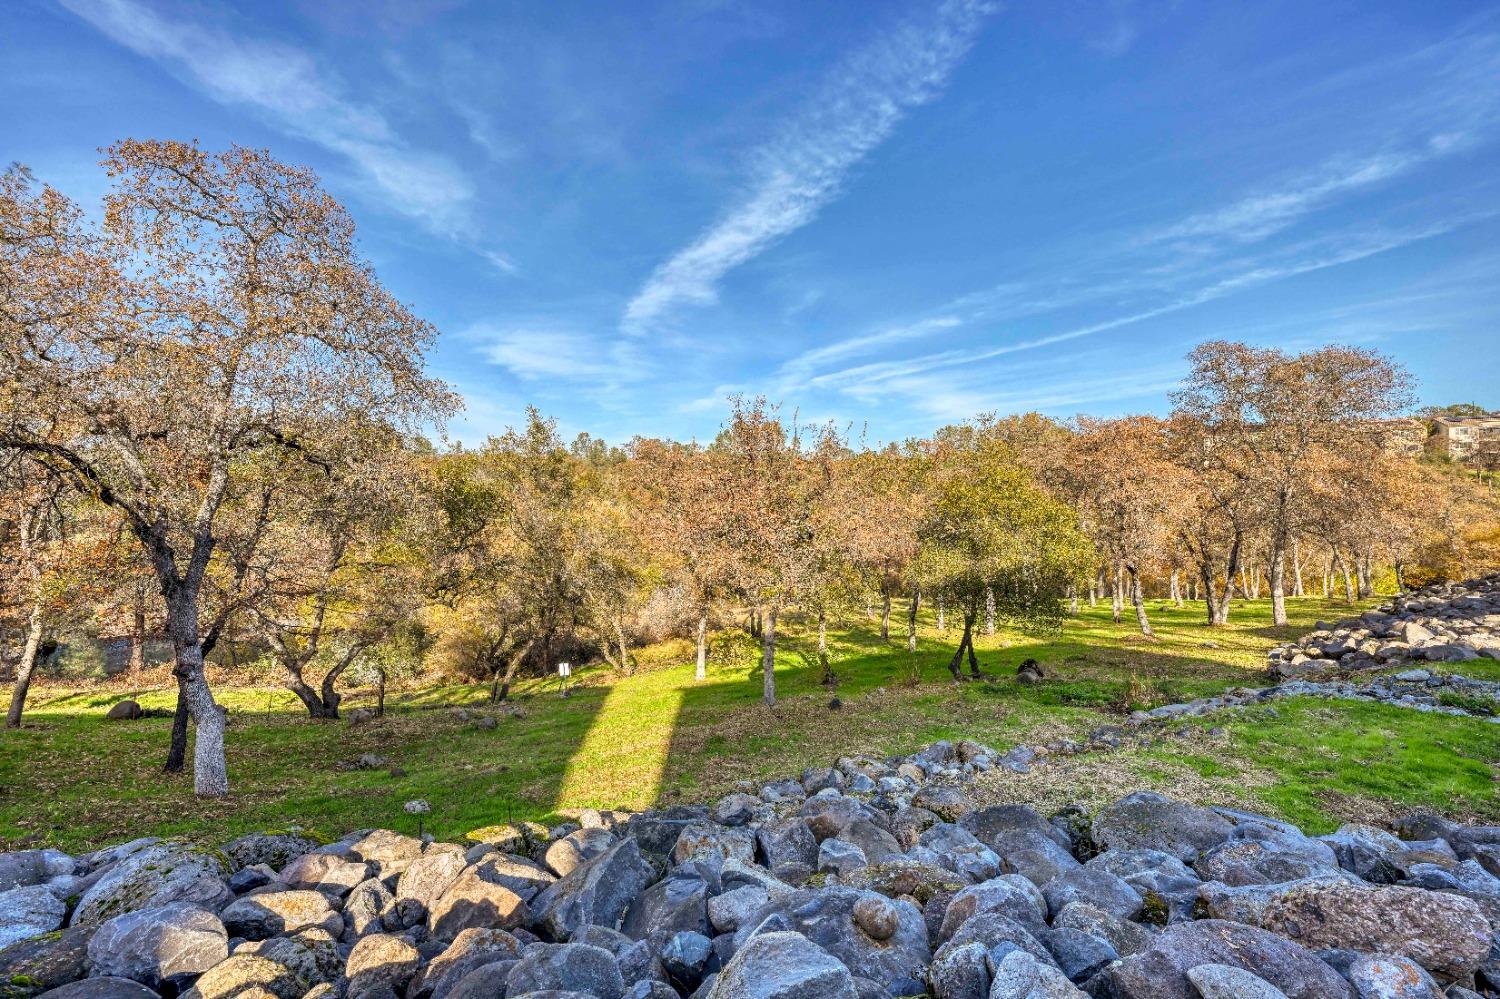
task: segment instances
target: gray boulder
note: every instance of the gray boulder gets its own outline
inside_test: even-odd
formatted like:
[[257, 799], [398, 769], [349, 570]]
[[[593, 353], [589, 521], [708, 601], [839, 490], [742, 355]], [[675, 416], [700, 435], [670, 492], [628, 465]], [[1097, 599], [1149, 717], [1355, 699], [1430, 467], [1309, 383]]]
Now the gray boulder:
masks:
[[757, 935], [736, 951], [735, 955], [717, 976], [705, 999], [858, 999], [850, 969], [796, 932], [774, 932]]
[[522, 950], [520, 942], [511, 933], [496, 929], [469, 929], [463, 931], [420, 972], [407, 989], [407, 999], [444, 999], [468, 975], [478, 969], [496, 962], [519, 960]]
[[510, 971], [506, 980], [506, 994], [513, 996], [539, 991], [562, 991], [584, 993], [603, 999], [620, 999], [624, 991], [624, 983], [616, 960], [609, 951], [591, 945], [570, 943], [566, 944], [536, 944], [526, 949], [521, 959]]
[[440, 896], [459, 876], [469, 865], [462, 851], [455, 849], [433, 851], [409, 862], [399, 877], [395, 893], [397, 900], [413, 899], [425, 908]]
[[228, 957], [227, 932], [218, 916], [188, 903], [178, 902], [162, 907], [132, 911], [113, 918], [100, 925], [87, 946], [92, 974], [133, 979], [159, 992], [166, 985], [176, 985], [205, 971]]
[[156, 992], [130, 979], [104, 976], [80, 980], [41, 993], [40, 999], [161, 999]]
[[150, 844], [122, 859], [95, 882], [82, 896], [72, 916], [72, 925], [97, 925], [109, 918], [134, 910], [158, 907], [179, 901], [191, 903], [214, 912], [223, 908], [233, 897], [224, 881], [228, 872], [216, 853], [178, 842], [164, 841]]
[[757, 843], [768, 867], [773, 871], [783, 870], [793, 865], [811, 870], [817, 862], [818, 842], [807, 822], [802, 818], [793, 816], [763, 825], [756, 832]]
[[1121, 878], [1101, 868], [1082, 867], [1058, 876], [1041, 887], [1050, 914], [1054, 916], [1069, 904], [1075, 902], [1087, 903], [1123, 919], [1133, 919], [1142, 911], [1142, 894]]
[[465, 869], [445, 891], [428, 905], [428, 929], [433, 936], [444, 941], [451, 941], [463, 930], [471, 928], [496, 928], [508, 930], [524, 925], [530, 918], [530, 912], [524, 899], [492, 874], [496, 868], [488, 861], [482, 861]]
[[52, 989], [85, 977], [89, 972], [87, 945], [95, 931], [94, 927], [70, 927], [58, 933], [49, 933], [12, 944], [0, 950], [0, 982], [22, 980], [32, 983], [32, 988], [39, 990]]
[[314, 890], [288, 890], [252, 894], [237, 899], [223, 910], [220, 917], [230, 935], [255, 940], [311, 928], [320, 928], [333, 935], [342, 934], [343, 917], [331, 907], [326, 896]]
[[942, 948], [928, 969], [927, 979], [931, 995], [938, 999], [986, 999], [990, 991], [991, 978], [987, 962], [987, 948], [981, 943], [974, 942], [960, 946]]
[[293, 889], [314, 889], [339, 898], [348, 894], [351, 889], [371, 876], [372, 872], [369, 864], [348, 861], [339, 856], [314, 852], [302, 856], [293, 861], [280, 871], [277, 879]]
[[1178, 802], [1154, 792], [1138, 791], [1108, 806], [1095, 817], [1091, 831], [1094, 843], [1102, 850], [1150, 849], [1162, 851], [1185, 861], [1192, 861], [1229, 838], [1233, 828], [1226, 819], [1209, 809]]
[[1365, 954], [1352, 961], [1346, 976], [1353, 986], [1358, 999], [1443, 999], [1443, 991], [1424, 969], [1409, 958], [1383, 954]]
[[[926, 925], [919, 910], [909, 902], [887, 900], [876, 894], [842, 886], [829, 886], [822, 889], [802, 889], [773, 898], [756, 916], [740, 927], [735, 936], [736, 946], [743, 946], [767, 919], [775, 919], [778, 925], [797, 932], [844, 964], [852, 974], [883, 984], [917, 977], [932, 958]], [[889, 903], [895, 915], [896, 929], [881, 940], [871, 937], [856, 918], [856, 910], [867, 897]]]
[[1304, 947], [1265, 930], [1221, 920], [1208, 919], [1171, 925], [1156, 937], [1149, 948], [1106, 969], [1088, 983], [1091, 995], [1124, 999], [1197, 999], [1198, 993], [1186, 972], [1205, 964], [1222, 964], [1254, 973], [1292, 999], [1352, 999], [1351, 987], [1337, 972]]
[[1220, 964], [1204, 964], [1187, 970], [1186, 975], [1203, 999], [1287, 999], [1285, 993], [1253, 973], [1237, 967]]
[[631, 905], [621, 926], [622, 932], [631, 939], [638, 940], [654, 934], [665, 935], [686, 931], [707, 934], [709, 930], [707, 906], [709, 887], [705, 879], [686, 871], [677, 871], [644, 891]]
[[403, 993], [421, 965], [421, 957], [416, 947], [405, 938], [388, 934], [374, 933], [361, 938], [350, 951], [343, 974], [348, 979], [347, 996], [354, 997], [379, 994], [385, 990], [398, 994]]
[[31, 937], [56, 930], [63, 925], [67, 912], [67, 904], [45, 885], [28, 885], [0, 892], [0, 948]]
[[483, 964], [469, 972], [444, 994], [447, 999], [493, 999], [504, 996], [506, 981], [510, 970], [518, 963], [518, 959], [502, 959]]
[[221, 847], [221, 851], [229, 861], [231, 872], [258, 865], [265, 865], [275, 870], [280, 870], [298, 858], [318, 848], [319, 844], [312, 838], [293, 832], [283, 833], [253, 833], [238, 837]]
[[642, 854], [636, 838], [628, 837], [615, 844], [604, 853], [584, 863], [537, 895], [531, 908], [536, 920], [556, 940], [567, 940], [580, 926], [597, 925], [618, 929], [633, 901], [654, 881], [654, 869]]
[[595, 827], [579, 829], [551, 843], [544, 854], [545, 863], [559, 877], [566, 876], [584, 862], [605, 852], [616, 842], [616, 837], [607, 829]]
[[690, 823], [681, 831], [672, 851], [672, 862], [677, 865], [693, 862], [704, 862], [716, 867], [721, 866], [725, 860], [732, 858], [748, 863], [754, 863], [756, 836], [751, 830], [740, 827], [728, 827], [709, 822]]

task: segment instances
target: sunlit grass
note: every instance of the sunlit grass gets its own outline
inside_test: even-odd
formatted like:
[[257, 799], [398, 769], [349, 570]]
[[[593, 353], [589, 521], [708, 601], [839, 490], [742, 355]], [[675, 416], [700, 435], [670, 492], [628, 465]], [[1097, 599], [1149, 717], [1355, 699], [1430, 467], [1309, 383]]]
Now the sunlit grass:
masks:
[[[102, 712], [121, 697], [134, 696], [148, 709], [170, 710], [176, 692], [115, 685], [81, 691], [37, 690], [24, 729], [0, 736], [0, 835], [7, 843], [46, 842], [77, 848], [144, 834], [187, 834], [216, 842], [245, 830], [300, 824], [331, 834], [366, 826], [411, 826], [401, 803], [422, 796], [435, 807], [426, 827], [443, 837], [514, 818], [544, 819], [583, 806], [632, 808], [717, 796], [741, 779], [763, 780], [851, 754], [909, 751], [937, 738], [975, 737], [999, 746], [1081, 737], [1100, 724], [1120, 721], [1129, 708], [1180, 700], [1255, 681], [1269, 645], [1349, 612], [1345, 605], [1309, 599], [1291, 602], [1292, 626], [1272, 630], [1267, 602], [1241, 603], [1229, 628], [1207, 629], [1200, 605], [1150, 604], [1158, 641], [1142, 640], [1129, 617], [1117, 626], [1105, 606], [1087, 608], [1055, 635], [1029, 636], [1005, 629], [977, 643], [990, 682], [952, 684], [945, 667], [958, 633], [937, 634], [930, 607], [923, 612], [917, 653], [906, 652], [904, 614], [893, 615], [891, 640], [881, 641], [875, 623], [858, 613], [829, 632], [841, 709], [832, 710], [801, 621], [787, 619], [777, 669], [780, 704], [763, 707], [757, 647], [731, 632], [718, 635], [707, 681], [694, 681], [690, 644], [677, 642], [644, 651], [642, 662], [670, 664], [621, 678], [599, 669], [583, 670], [571, 696], [561, 698], [555, 678], [522, 682], [515, 693], [522, 717], [499, 716], [495, 730], [481, 729], [452, 711], [486, 712], [487, 686], [439, 685], [390, 692], [387, 717], [361, 725], [308, 720], [291, 694], [276, 687], [221, 687], [215, 694], [232, 712], [227, 751], [235, 794], [226, 802], [200, 802], [192, 796], [190, 776], [161, 774], [170, 718], [105, 723]], [[1014, 787], [1016, 797], [1095, 799], [1141, 786], [1171, 787], [1189, 773], [1240, 800], [1324, 829], [1349, 816], [1378, 816], [1403, 807], [1431, 808], [1457, 815], [1496, 816], [1495, 765], [1500, 759], [1500, 725], [1363, 704], [1286, 702], [1276, 709], [1227, 713], [1192, 725], [1224, 729], [1213, 741], [1172, 741], [1111, 755], [1084, 787], [1069, 787], [1066, 767], [1044, 768]], [[1028, 656], [1042, 661], [1049, 679], [1037, 688], [1016, 684], [1013, 668]], [[405, 772], [341, 770], [337, 763], [377, 753]], [[371, 703], [370, 691], [352, 691], [345, 708]]]

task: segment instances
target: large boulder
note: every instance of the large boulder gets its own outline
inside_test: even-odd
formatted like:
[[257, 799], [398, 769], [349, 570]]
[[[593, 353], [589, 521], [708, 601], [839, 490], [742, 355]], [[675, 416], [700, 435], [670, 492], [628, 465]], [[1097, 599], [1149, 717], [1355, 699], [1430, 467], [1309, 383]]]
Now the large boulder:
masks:
[[183, 994], [186, 999], [245, 999], [252, 996], [261, 999], [271, 996], [281, 999], [299, 999], [312, 984], [301, 978], [287, 965], [271, 957], [251, 952], [234, 953], [203, 973], [189, 990]]
[[219, 914], [230, 935], [252, 940], [259, 940], [286, 933], [292, 933], [309, 928], [319, 928], [333, 935], [339, 935], [343, 928], [343, 917], [331, 907], [326, 896], [314, 890], [287, 890], [256, 893], [238, 898]]
[[580, 943], [536, 944], [527, 948], [521, 960], [510, 969], [506, 979], [506, 993], [510, 996], [519, 996], [530, 992], [559, 991], [583, 993], [602, 999], [620, 999], [625, 987], [619, 966], [615, 958], [607, 949]]
[[558, 877], [566, 876], [581, 864], [601, 854], [615, 844], [617, 838], [609, 830], [599, 827], [578, 829], [552, 842], [545, 851], [544, 858], [547, 865]]
[[635, 837], [627, 837], [596, 857], [580, 865], [568, 875], [549, 886], [537, 895], [531, 907], [537, 921], [555, 940], [567, 940], [581, 926], [596, 925], [618, 930], [632, 902], [654, 881], [654, 867], [645, 859]]
[[70, 927], [58, 933], [49, 933], [12, 944], [0, 950], [0, 981], [22, 980], [33, 983], [32, 987], [39, 990], [56, 988], [84, 977], [89, 973], [87, 946], [95, 931], [95, 927]]
[[56, 849], [36, 849], [0, 853], [0, 893], [14, 888], [40, 884], [49, 879], [74, 873], [76, 861], [70, 856]]
[[314, 889], [339, 898], [348, 894], [351, 889], [371, 876], [370, 866], [363, 862], [352, 862], [335, 855], [320, 853], [309, 853], [293, 861], [280, 871], [277, 880], [294, 889]]
[[163, 907], [137, 910], [113, 918], [100, 925], [87, 946], [92, 973], [133, 979], [159, 992], [167, 985], [174, 986], [207, 970], [228, 956], [227, 931], [217, 916], [190, 903], [176, 902]]
[[29, 885], [0, 892], [0, 948], [37, 935], [57, 930], [63, 925], [67, 912], [67, 904], [45, 885]]
[[378, 995], [387, 990], [398, 995], [403, 993], [421, 965], [421, 957], [416, 947], [408, 940], [399, 936], [375, 933], [361, 938], [349, 952], [344, 972], [349, 982], [347, 992], [350, 997]]
[[[920, 911], [909, 902], [888, 900], [877, 894], [841, 886], [829, 886], [822, 889], [801, 889], [771, 899], [763, 910], [741, 927], [734, 940], [742, 946], [768, 918], [778, 925], [797, 932], [839, 960], [855, 975], [884, 985], [917, 977], [932, 957], [926, 927]], [[890, 934], [879, 939], [872, 937], [866, 928], [875, 925], [859, 907], [863, 899], [877, 899], [889, 905], [890, 919], [877, 932]]]
[[1442, 999], [1443, 991], [1423, 968], [1408, 958], [1382, 954], [1364, 954], [1356, 958], [1348, 967], [1347, 976], [1354, 986], [1359, 999]]
[[1228, 839], [1234, 827], [1229, 821], [1210, 809], [1175, 801], [1155, 792], [1137, 791], [1106, 807], [1094, 819], [1090, 833], [1095, 845], [1102, 850], [1152, 849], [1167, 853], [1189, 863]]
[[1286, 994], [1257, 975], [1237, 967], [1220, 964], [1202, 964], [1187, 971], [1187, 977], [1203, 999], [1286, 999]]
[[755, 858], [756, 837], [753, 831], [743, 827], [728, 827], [709, 822], [691, 823], [682, 829], [672, 851], [673, 864], [680, 865], [699, 860], [719, 868], [727, 860], [732, 858], [751, 864]]
[[1291, 999], [1353, 999], [1350, 986], [1337, 972], [1306, 948], [1267, 931], [1237, 923], [1211, 919], [1170, 925], [1145, 950], [1106, 969], [1089, 982], [1089, 992], [1099, 999], [1198, 999], [1199, 994], [1186, 973], [1204, 964], [1227, 965], [1259, 976]]
[[470, 929], [460, 932], [451, 944], [434, 958], [407, 988], [407, 999], [444, 999], [466, 976], [480, 968], [497, 962], [519, 960], [522, 949], [519, 941], [507, 931], [495, 929]]
[[1311, 948], [1341, 948], [1409, 957], [1430, 972], [1453, 980], [1472, 974], [1489, 952], [1492, 928], [1482, 909], [1472, 900], [1453, 894], [1403, 886], [1371, 886], [1348, 881], [1312, 881], [1290, 883], [1272, 894], [1254, 916], [1257, 925]]
[[849, 968], [796, 932], [773, 932], [757, 935], [745, 943], [718, 975], [705, 999], [857, 999], [857, 992]]
[[471, 928], [498, 928], [508, 930], [524, 925], [531, 917], [525, 901], [513, 890], [489, 875], [496, 867], [486, 861], [469, 866], [437, 899], [429, 904], [428, 927], [433, 936], [444, 941], [451, 941], [463, 930]]
[[796, 865], [810, 872], [816, 863], [818, 852], [818, 842], [807, 822], [803, 818], [794, 816], [763, 825], [756, 831], [757, 841], [768, 867], [774, 871], [786, 869], [790, 865]]
[[320, 845], [313, 839], [298, 832], [264, 832], [243, 835], [224, 845], [220, 850], [228, 860], [231, 873], [257, 865], [265, 865], [279, 871], [298, 858], [315, 850]]
[[211, 911], [222, 909], [232, 896], [224, 881], [229, 872], [217, 853], [178, 842], [164, 841], [150, 844], [122, 859], [99, 878], [81, 897], [71, 919], [72, 925], [97, 925], [112, 917], [139, 909], [159, 907], [178, 901], [192, 903]]
[[102, 976], [79, 980], [44, 992], [38, 999], [160, 999], [157, 993], [133, 980], [108, 976]]
[[400, 875], [395, 892], [397, 900], [413, 900], [425, 908], [445, 892], [470, 864], [461, 849], [453, 848], [444, 850], [435, 850], [409, 862]]
[[690, 931], [705, 934], [709, 933], [707, 907], [709, 887], [704, 879], [688, 871], [677, 871], [648, 888], [632, 903], [620, 928], [630, 939], [639, 940], [655, 934], [670, 935], [677, 932]]

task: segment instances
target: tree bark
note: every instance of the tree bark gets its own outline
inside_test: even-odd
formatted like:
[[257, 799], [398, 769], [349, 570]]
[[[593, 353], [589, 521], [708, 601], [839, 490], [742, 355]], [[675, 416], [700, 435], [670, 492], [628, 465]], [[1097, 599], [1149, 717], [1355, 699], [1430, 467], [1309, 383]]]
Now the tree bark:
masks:
[[145, 597], [146, 588], [144, 581], [137, 581], [134, 592], [129, 669], [132, 674], [139, 674], [145, 667], [145, 640], [146, 620]]
[[1279, 548], [1273, 552], [1269, 568], [1270, 572], [1270, 587], [1273, 617], [1273, 626], [1284, 626], [1288, 624], [1286, 604], [1286, 554], [1284, 548]]
[[766, 705], [773, 706], [776, 700], [774, 674], [777, 609], [773, 605], [768, 611], [763, 623], [762, 648], [763, 698]]
[[613, 625], [620, 657], [620, 669], [627, 676], [632, 673], [630, 662], [628, 645], [620, 617], [617, 614], [614, 618]]
[[1111, 574], [1111, 597], [1112, 619], [1115, 624], [1121, 624], [1123, 608], [1123, 583], [1121, 567], [1117, 564], [1113, 568]]
[[163, 771], [170, 773], [180, 773], [185, 765], [189, 712], [183, 681], [178, 677], [178, 691], [169, 743], [169, 751]]
[[20, 728], [23, 713], [43, 634], [43, 617], [42, 606], [39, 602], [33, 604], [20, 660], [17, 667], [13, 691], [6, 719], [6, 728]]
[[1393, 566], [1395, 575], [1395, 581], [1398, 588], [1398, 595], [1404, 595], [1406, 592], [1403, 570], [1404, 568], [1402, 560], [1396, 559]]
[[1150, 637], [1155, 637], [1148, 618], [1143, 596], [1143, 587], [1137, 567], [1132, 564], [1127, 564], [1126, 568], [1130, 581], [1131, 601], [1135, 611], [1139, 627], [1143, 635]]
[[[995, 635], [996, 623], [995, 598], [992, 586], [985, 586], [985, 635], [990, 636]], [[972, 654], [972, 640], [970, 644]]]
[[977, 602], [971, 599], [963, 614], [963, 631], [959, 645], [951, 659], [949, 667], [955, 681], [962, 678], [961, 666], [966, 653], [968, 658], [972, 675], [977, 678], [980, 674], [977, 657], [974, 649], [973, 636], [978, 614]]
[[940, 596], [937, 599], [937, 629], [940, 634], [946, 634], [946, 629], [945, 602], [944, 597]]
[[1339, 551], [1335, 548], [1334, 555], [1335, 564], [1342, 577], [1346, 596], [1346, 602], [1352, 604], [1356, 602], [1356, 594], [1355, 585], [1352, 573], [1347, 561]]
[[508, 697], [514, 678], [527, 654], [534, 643], [534, 639], [528, 641], [518, 650], [513, 654], [509, 660], [498, 690], [498, 696], [492, 697], [495, 702], [504, 702]]
[[701, 613], [698, 621], [697, 630], [695, 680], [702, 681], [706, 679], [706, 643], [707, 613]]
[[1293, 568], [1293, 597], [1298, 598], [1304, 598], [1305, 592], [1302, 561], [1300, 555], [1300, 542], [1295, 540], [1292, 544]]
[[284, 666], [284, 675], [283, 685], [297, 696], [304, 705], [310, 718], [317, 719], [327, 717], [323, 701], [317, 692], [304, 681], [300, 668], [296, 669]]
[[890, 633], [890, 622], [892, 599], [889, 587], [882, 587], [882, 604], [880, 620], [880, 637], [883, 642], [889, 641]]
[[921, 590], [916, 588], [913, 592], [909, 605], [907, 619], [907, 648], [909, 652], [915, 652], [917, 648], [917, 621], [921, 598]]

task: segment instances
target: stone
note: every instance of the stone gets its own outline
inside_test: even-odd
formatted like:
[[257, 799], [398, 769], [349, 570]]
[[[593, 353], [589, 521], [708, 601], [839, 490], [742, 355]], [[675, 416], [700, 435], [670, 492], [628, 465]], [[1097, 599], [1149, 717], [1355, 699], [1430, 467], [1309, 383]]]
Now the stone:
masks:
[[231, 870], [236, 871], [257, 865], [264, 865], [278, 871], [298, 858], [317, 849], [319, 845], [314, 839], [296, 832], [281, 833], [253, 833], [238, 837], [221, 847], [221, 851], [229, 861]]
[[705, 880], [694, 873], [681, 869], [644, 890], [631, 905], [621, 925], [621, 932], [634, 941], [653, 935], [667, 935], [683, 931], [707, 933], [709, 929], [707, 910], [709, 887]]
[[1178, 802], [1154, 792], [1138, 791], [1106, 807], [1095, 818], [1091, 831], [1094, 843], [1102, 850], [1152, 849], [1167, 853], [1189, 863], [1228, 839], [1233, 828], [1229, 822], [1209, 809]]
[[794, 932], [773, 932], [758, 935], [746, 942], [718, 975], [704, 999], [858, 999], [850, 969], [799, 934]]
[[595, 827], [578, 829], [551, 843], [547, 848], [544, 855], [545, 864], [559, 877], [566, 876], [584, 862], [603, 853], [616, 843], [616, 837], [609, 830]]
[[804, 865], [810, 869], [817, 863], [818, 842], [807, 822], [799, 817], [791, 817], [763, 825], [756, 832], [757, 843], [768, 867], [774, 871], [792, 864]]
[[920, 789], [913, 797], [912, 804], [932, 812], [945, 821], [957, 821], [975, 809], [973, 802], [961, 791], [954, 787], [946, 785], [929, 784]]
[[1256, 840], [1230, 840], [1212, 849], [1193, 864], [1194, 872], [1203, 878], [1233, 886], [1281, 883], [1334, 873], [1337, 869], [1331, 865], [1310, 859], [1306, 856], [1277, 849], [1267, 843]]
[[1205, 964], [1222, 964], [1254, 973], [1292, 999], [1352, 999], [1351, 987], [1336, 971], [1303, 946], [1261, 929], [1214, 918], [1170, 925], [1155, 938], [1150, 947], [1107, 968], [1089, 983], [1091, 994], [1121, 996], [1130, 999], [1197, 999], [1197, 991], [1186, 975], [1189, 970]]
[[357, 839], [350, 846], [348, 851], [350, 858], [378, 866], [381, 876], [389, 876], [404, 870], [406, 865], [423, 855], [423, 842], [417, 838], [385, 829], [376, 829]]
[[320, 929], [308, 929], [289, 936], [274, 937], [264, 941], [242, 943], [235, 948], [234, 954], [253, 953], [283, 965], [302, 981], [311, 985], [331, 983], [337, 980], [345, 971], [346, 957], [332, 937]]
[[1024, 951], [1014, 950], [1004, 956], [995, 967], [988, 995], [992, 999], [1030, 999], [1040, 982], [1041, 967], [1034, 957]]
[[1385, 954], [1363, 954], [1351, 963], [1346, 976], [1354, 987], [1357, 999], [1443, 999], [1443, 992], [1424, 969], [1409, 958]]
[[862, 896], [855, 904], [852, 911], [852, 917], [856, 926], [870, 938], [877, 941], [886, 941], [895, 936], [901, 925], [901, 911], [890, 901], [873, 893]]
[[1185, 974], [1203, 999], [1286, 999], [1285, 993], [1258, 976], [1241, 968], [1227, 965], [1210, 963], [1197, 966], [1188, 970]]
[[1034, 886], [1015, 875], [1008, 875], [964, 888], [955, 895], [945, 911], [939, 936], [945, 940], [951, 937], [964, 922], [978, 912], [999, 912], [1030, 930], [1041, 930], [1046, 913], [1046, 902]]
[[925, 922], [920, 911], [908, 901], [886, 900], [895, 912], [897, 927], [888, 938], [877, 940], [866, 934], [855, 921], [854, 912], [863, 899], [882, 896], [839, 885], [830, 885], [820, 889], [802, 889], [772, 898], [765, 908], [736, 932], [735, 943], [742, 947], [768, 919], [775, 919], [779, 928], [795, 931], [843, 963], [852, 974], [886, 985], [895, 981], [918, 977], [932, 956]]
[[309, 853], [293, 861], [280, 871], [278, 880], [293, 889], [311, 889], [342, 898], [355, 886], [371, 876], [370, 866], [362, 862], [349, 862], [338, 856], [318, 853]]
[[138, 702], [132, 699], [124, 699], [111, 706], [106, 713], [105, 717], [109, 720], [132, 720], [139, 719], [142, 714], [142, 709]]
[[162, 841], [150, 844], [122, 859], [105, 873], [82, 895], [71, 919], [72, 925], [97, 925], [112, 917], [138, 909], [159, 907], [177, 901], [193, 903], [211, 911], [221, 909], [232, 897], [224, 879], [228, 872], [216, 853], [178, 842]]
[[444, 999], [465, 977], [479, 968], [496, 962], [520, 960], [522, 948], [516, 937], [510, 933], [500, 929], [469, 929], [463, 931], [420, 972], [407, 989], [407, 999]]
[[691, 823], [681, 831], [672, 851], [673, 863], [679, 865], [695, 861], [707, 862], [717, 867], [727, 859], [734, 858], [746, 863], [754, 863], [756, 838], [753, 832], [745, 828], [720, 826], [712, 823]]
[[820, 845], [817, 860], [817, 871], [842, 876], [866, 866], [869, 862], [863, 850], [858, 846], [839, 837], [833, 837], [824, 840]]
[[757, 885], [745, 885], [709, 898], [706, 907], [710, 926], [719, 933], [733, 933], [769, 902], [769, 894], [765, 888]]
[[87, 946], [91, 973], [133, 979], [159, 992], [168, 984], [175, 986], [207, 970], [228, 957], [227, 931], [217, 916], [189, 903], [177, 902], [161, 907], [137, 910], [109, 919], [99, 926]]
[[727, 826], [742, 826], [749, 823], [763, 803], [758, 797], [741, 792], [734, 792], [722, 798], [715, 804], [712, 815], [715, 822]]
[[400, 875], [395, 894], [398, 900], [412, 899], [420, 903], [424, 908], [439, 897], [455, 881], [468, 865], [463, 852], [455, 849], [427, 853], [409, 863]]
[[467, 867], [443, 893], [428, 905], [428, 928], [434, 937], [444, 941], [451, 941], [463, 930], [473, 928], [496, 928], [509, 930], [526, 924], [530, 918], [530, 912], [524, 899], [510, 888], [491, 877], [492, 866], [486, 860]]
[[0, 892], [0, 948], [31, 937], [56, 930], [63, 926], [67, 913], [67, 904], [45, 885], [28, 885]]
[[267, 892], [244, 896], [234, 901], [219, 914], [229, 935], [255, 940], [316, 927], [334, 935], [341, 934], [343, 927], [343, 917], [330, 907], [327, 897], [316, 891], [304, 889]]
[[371, 878], [355, 886], [345, 901], [342, 913], [345, 938], [357, 938], [367, 933], [383, 929], [404, 929], [396, 912], [396, 899], [383, 881]]
[[616, 959], [609, 951], [586, 944], [569, 943], [565, 944], [537, 944], [527, 948], [519, 962], [511, 968], [506, 980], [506, 995], [513, 996], [540, 991], [562, 991], [583, 993], [602, 999], [622, 999], [624, 984]]
[[69, 983], [42, 993], [39, 999], [160, 999], [157, 993], [143, 985], [129, 979], [107, 976], [101, 976]]
[[494, 960], [475, 968], [467, 974], [445, 993], [445, 999], [496, 999], [504, 996], [506, 983], [510, 970], [518, 963], [518, 959]]
[[581, 926], [594, 924], [617, 930], [634, 900], [654, 881], [654, 869], [642, 854], [637, 839], [628, 836], [600, 855], [584, 863], [537, 895], [531, 908], [539, 925], [543, 926], [553, 939], [566, 940]]
[[32, 987], [38, 990], [52, 989], [80, 979], [89, 973], [87, 946], [95, 931], [95, 927], [70, 927], [58, 933], [49, 933], [12, 944], [0, 950], [0, 982], [23, 980], [33, 983]]
[[991, 848], [983, 844], [968, 830], [956, 824], [943, 822], [934, 824], [920, 834], [918, 842], [936, 853], [942, 866], [974, 882], [987, 880], [1001, 874], [1001, 859]]
[[985, 999], [990, 993], [990, 975], [986, 959], [987, 951], [983, 944], [975, 942], [952, 948], [944, 948], [935, 958], [928, 970], [927, 978], [931, 994], [937, 999]]
[[1149, 947], [1153, 939], [1150, 931], [1140, 924], [1120, 919], [1104, 911], [1082, 902], [1072, 902], [1054, 917], [1052, 924], [1054, 932], [1064, 929], [1078, 930], [1105, 941], [1121, 956], [1129, 956]]
[[1121, 878], [1101, 868], [1081, 867], [1060, 875], [1042, 886], [1042, 892], [1047, 904], [1049, 913], [1054, 916], [1071, 902], [1084, 902], [1126, 920], [1133, 919], [1142, 911], [1142, 894]]
[[820, 794], [806, 800], [798, 811], [818, 841], [838, 835], [847, 824], [857, 818], [871, 818], [873, 813], [866, 805], [856, 799], [836, 794], [828, 795]]
[[348, 996], [355, 997], [386, 989], [401, 995], [421, 966], [421, 957], [416, 947], [408, 939], [390, 934], [374, 933], [361, 938], [350, 951], [345, 968], [345, 976], [349, 979]]
[[660, 961], [669, 977], [685, 989], [691, 989], [698, 985], [713, 953], [711, 941], [706, 935], [691, 931], [681, 931], [671, 935], [661, 950]]

